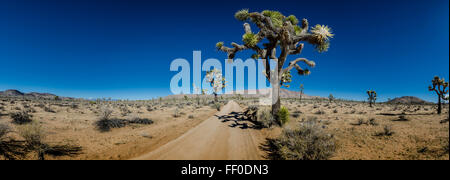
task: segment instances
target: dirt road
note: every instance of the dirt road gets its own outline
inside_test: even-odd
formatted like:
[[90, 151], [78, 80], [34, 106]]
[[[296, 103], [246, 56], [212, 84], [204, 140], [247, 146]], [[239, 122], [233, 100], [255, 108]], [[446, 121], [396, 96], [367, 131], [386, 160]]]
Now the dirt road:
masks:
[[241, 120], [239, 117], [242, 112], [241, 108], [235, 101], [231, 101], [223, 107], [221, 111], [214, 116], [206, 120], [183, 135], [153, 151], [138, 157], [134, 160], [258, 160], [263, 159], [264, 153], [260, 148], [261, 144], [264, 142], [265, 138], [260, 131], [254, 128], [254, 124], [248, 121]]

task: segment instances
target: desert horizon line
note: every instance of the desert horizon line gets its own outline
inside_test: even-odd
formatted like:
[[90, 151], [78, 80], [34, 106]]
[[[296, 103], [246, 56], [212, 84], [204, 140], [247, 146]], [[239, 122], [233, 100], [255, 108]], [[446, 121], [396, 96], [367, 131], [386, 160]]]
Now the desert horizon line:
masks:
[[[4, 89], [0, 89], [0, 97], [9, 97], [1, 94], [7, 91], [17, 91], [24, 94], [23, 95], [31, 94], [52, 95], [61, 98], [67, 98], [87, 100], [97, 100], [122, 101], [138, 101], [155, 100], [161, 98], [169, 98], [172, 96], [191, 95], [210, 96], [214, 96], [211, 94], [195, 94], [197, 93], [185, 94], [182, 93], [178, 94], [171, 94], [159, 96], [156, 96], [153, 98], [148, 99], [144, 98], [124, 98], [102, 97], [83, 97], [69, 96], [57, 93], [54, 93], [50, 91], [43, 92], [33, 91], [24, 91], [17, 88], [8, 88]], [[231, 92], [225, 93], [220, 93], [219, 96], [236, 95], [262, 95], [260, 94], [245, 94], [245, 92], [250, 91], [258, 91], [271, 90], [269, 87], [264, 89], [253, 89], [235, 90]], [[429, 103], [435, 103], [437, 102], [427, 100], [421, 96], [413, 95], [398, 95], [396, 96], [392, 96], [392, 98], [386, 98], [386, 100], [378, 101], [376, 102], [381, 103], [385, 103], [398, 98], [411, 97], [415, 97], [425, 101]], [[336, 100], [363, 102], [367, 101], [367, 99], [356, 99], [337, 97], [332, 93], [329, 93], [333, 95]], [[321, 96], [303, 92], [302, 95], [306, 95], [312, 99], [328, 99], [328, 97]], [[286, 91], [300, 94], [301, 92], [297, 91], [293, 91], [286, 88], [280, 88]], [[299, 97], [281, 97], [284, 99], [294, 99]], [[248, 97], [251, 98], [256, 98], [254, 97]]]

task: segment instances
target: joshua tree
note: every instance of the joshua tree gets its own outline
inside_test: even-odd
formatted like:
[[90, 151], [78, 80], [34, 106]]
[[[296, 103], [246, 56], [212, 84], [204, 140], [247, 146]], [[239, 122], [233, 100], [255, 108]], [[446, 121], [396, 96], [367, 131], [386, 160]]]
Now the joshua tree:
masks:
[[300, 84], [300, 99], [299, 100], [301, 104], [302, 98], [304, 87], [304, 85], [302, 84]]
[[377, 98], [377, 94], [376, 92], [372, 90], [368, 90], [367, 93], [369, 97], [368, 99], [370, 107], [372, 107], [372, 104], [375, 104], [375, 102]]
[[329, 98], [329, 101], [330, 103], [335, 99], [333, 95], [331, 93], [328, 98]]
[[[276, 116], [281, 108], [279, 92], [281, 86], [285, 83], [290, 82], [288, 74], [292, 68], [296, 68], [299, 75], [306, 75], [310, 74], [310, 70], [301, 68], [297, 63], [302, 62], [311, 67], [315, 67], [315, 62], [304, 58], [299, 58], [294, 60], [289, 63], [288, 67], [284, 68], [288, 55], [297, 55], [301, 53], [304, 47], [304, 42], [311, 44], [320, 52], [324, 52], [328, 50], [329, 46], [329, 40], [333, 35], [330, 28], [324, 25], [316, 25], [310, 29], [308, 21], [304, 19], [300, 22], [294, 15], [286, 16], [277, 11], [266, 10], [261, 12], [250, 12], [246, 9], [236, 12], [235, 18], [241, 21], [247, 21], [255, 24], [258, 28], [259, 32], [254, 33], [247, 22], [243, 24], [245, 32], [242, 40], [244, 44], [231, 43], [232, 47], [226, 47], [223, 42], [219, 42], [215, 45], [219, 50], [228, 53], [228, 62], [232, 62], [237, 52], [247, 50], [251, 50], [255, 52], [251, 58], [262, 60], [265, 68], [264, 72], [266, 77], [272, 85], [272, 115]], [[271, 60], [276, 63], [274, 71], [271, 70]], [[276, 58], [278, 47], [281, 51]]]
[[448, 87], [449, 83], [444, 81], [446, 80], [443, 78], [441, 79], [437, 76], [436, 75], [432, 81], [432, 86], [429, 86], [429, 91], [435, 91], [438, 96], [438, 111], [437, 109], [438, 114], [441, 114], [442, 110], [441, 105], [441, 99], [445, 101], [450, 99], [447, 97], [449, 96], [445, 96], [449, 91], [445, 89]]
[[218, 99], [217, 97], [219, 92], [223, 90], [225, 87], [225, 79], [222, 75], [221, 71], [217, 69], [213, 69], [209, 71], [208, 71], [206, 75], [206, 81], [210, 83], [212, 88], [213, 88], [214, 100], [217, 104], [218, 101]]

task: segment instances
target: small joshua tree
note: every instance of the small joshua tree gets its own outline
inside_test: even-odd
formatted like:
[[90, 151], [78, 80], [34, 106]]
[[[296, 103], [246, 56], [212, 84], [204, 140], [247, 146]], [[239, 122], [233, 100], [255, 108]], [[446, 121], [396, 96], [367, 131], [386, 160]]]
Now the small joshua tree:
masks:
[[445, 101], [450, 99], [447, 97], [449, 96], [444, 96], [450, 91], [446, 90], [449, 84], [447, 81], [446, 83], [444, 78], [441, 79], [437, 76], [436, 75], [432, 81], [432, 86], [429, 86], [429, 91], [435, 91], [438, 96], [438, 108], [437, 113], [440, 114], [441, 114], [442, 110], [441, 99]]
[[206, 78], [206, 81], [210, 83], [212, 88], [213, 88], [214, 100], [216, 104], [218, 101], [218, 93], [222, 91], [225, 87], [225, 79], [222, 75], [221, 71], [217, 69], [213, 69], [209, 71], [208, 71], [205, 78]]
[[370, 107], [372, 107], [372, 104], [375, 104], [377, 97], [377, 93], [374, 91], [373, 90], [369, 90], [368, 92], [367, 90], [367, 93], [369, 97], [368, 99]]
[[202, 92], [200, 92], [200, 88], [196, 87], [195, 83], [194, 85], [193, 83], [193, 87], [196, 95], [197, 105], [200, 105], [200, 97], [199, 96], [201, 95], [198, 95]]
[[300, 86], [300, 99], [299, 100], [301, 104], [303, 92], [304, 88], [304, 86], [302, 83]]
[[328, 98], [329, 98], [329, 101], [330, 103], [335, 99], [333, 95], [331, 93]]
[[[329, 46], [329, 39], [333, 37], [331, 30], [328, 26], [322, 25], [316, 25], [310, 29], [308, 21], [304, 19], [300, 22], [294, 15], [286, 16], [277, 11], [266, 10], [261, 12], [249, 12], [246, 8], [235, 13], [235, 18], [241, 21], [248, 21], [253, 23], [258, 27], [259, 32], [253, 32], [249, 23], [243, 23], [245, 32], [242, 40], [244, 44], [231, 43], [232, 47], [226, 47], [223, 42], [219, 42], [215, 45], [219, 50], [228, 53], [228, 62], [232, 62], [237, 52], [247, 50], [251, 50], [255, 52], [252, 56], [253, 59], [261, 59], [265, 68], [264, 73], [266, 77], [272, 86], [272, 115], [277, 115], [281, 107], [280, 96], [279, 92], [281, 86], [285, 83], [290, 82], [289, 73], [293, 67], [296, 69], [299, 75], [306, 75], [310, 74], [310, 70], [301, 68], [298, 63], [302, 62], [311, 67], [315, 67], [315, 62], [304, 58], [299, 58], [294, 60], [289, 63], [288, 67], [284, 68], [284, 65], [289, 55], [297, 55], [301, 53], [304, 47], [303, 42], [309, 43], [315, 47], [318, 52], [324, 52], [328, 50]], [[278, 48], [281, 52], [278, 57], [276, 52]], [[276, 66], [271, 66], [272, 61], [276, 62]], [[271, 67], [275, 67], [274, 71], [271, 70]]]

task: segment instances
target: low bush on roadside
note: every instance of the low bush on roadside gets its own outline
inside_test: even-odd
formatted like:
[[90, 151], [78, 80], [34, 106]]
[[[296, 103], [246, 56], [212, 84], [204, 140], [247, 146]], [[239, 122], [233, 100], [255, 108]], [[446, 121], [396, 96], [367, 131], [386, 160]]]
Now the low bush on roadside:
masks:
[[257, 111], [256, 118], [256, 122], [258, 122], [262, 128], [268, 128], [274, 125], [275, 121], [275, 118], [272, 116], [271, 111], [269, 108], [259, 108]]
[[298, 129], [293, 130], [285, 129], [280, 137], [276, 139], [269, 140], [268, 144], [269, 150], [270, 148], [269, 158], [276, 160], [326, 160], [330, 158], [335, 153], [336, 147], [334, 136], [329, 134], [325, 133], [321, 127], [314, 122], [302, 124]]
[[289, 112], [287, 108], [286, 107], [282, 107], [278, 113], [278, 121], [280, 122], [278, 122], [280, 126], [284, 126], [289, 120]]

